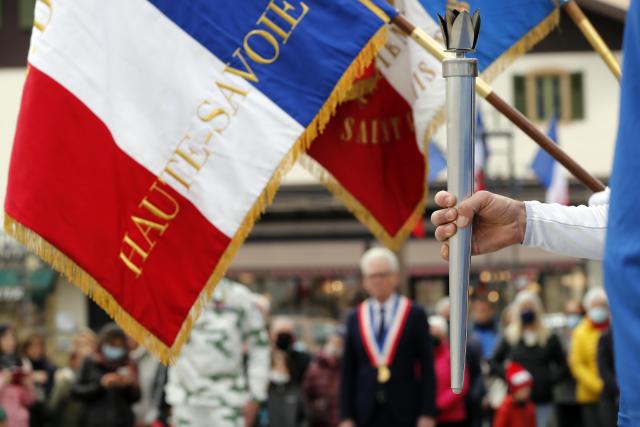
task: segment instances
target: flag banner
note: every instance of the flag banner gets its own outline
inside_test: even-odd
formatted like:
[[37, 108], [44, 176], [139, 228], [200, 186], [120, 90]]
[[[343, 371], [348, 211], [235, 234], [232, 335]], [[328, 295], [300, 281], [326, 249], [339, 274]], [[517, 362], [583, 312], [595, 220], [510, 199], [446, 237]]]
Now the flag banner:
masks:
[[[391, 249], [400, 248], [421, 216], [427, 197], [428, 184], [425, 180], [426, 154], [406, 162], [421, 161], [424, 167], [407, 169], [398, 175], [391, 175], [401, 162], [390, 167], [391, 159], [384, 159], [393, 147], [410, 152], [403, 144], [370, 144], [345, 152], [345, 142], [338, 137], [348, 118], [355, 123], [372, 122], [383, 123], [385, 117], [406, 115], [404, 109], [407, 105], [412, 111], [415, 134], [416, 152], [425, 153], [430, 139], [445, 119], [445, 81], [442, 77], [442, 64], [395, 27], [390, 26], [387, 41], [377, 54], [376, 70], [368, 70], [359, 80], [348, 98], [353, 99], [366, 95], [366, 108], [356, 108], [357, 103], [339, 107], [334, 132], [328, 133], [315, 142], [303, 163], [372, 233], [376, 238]], [[508, 64], [548, 34], [558, 22], [559, 12], [552, 0], [520, 0], [507, 4], [493, 0], [480, 0], [469, 2], [454, 2], [442, 0], [395, 0], [394, 5], [408, 20], [434, 38], [441, 41], [442, 37], [435, 15], [453, 7], [480, 8], [482, 15], [482, 30], [477, 54], [484, 77], [492, 78]], [[379, 169], [371, 169], [374, 152], [379, 158], [374, 164], [386, 166]], [[392, 89], [406, 101], [402, 103], [387, 89]], [[390, 86], [380, 91], [374, 90], [376, 84]], [[354, 157], [366, 152], [367, 160]], [[370, 116], [375, 110], [386, 116]], [[391, 107], [403, 108], [393, 114]], [[421, 187], [422, 199], [415, 197]], [[391, 97], [394, 101], [388, 101], [382, 96]]]
[[481, 31], [477, 46], [477, 52], [468, 56], [478, 58], [481, 77], [486, 81], [491, 81], [501, 73], [509, 64], [532, 48], [543, 39], [558, 25], [560, 18], [560, 10], [556, 1], [552, 0], [512, 0], [507, 2], [500, 0], [475, 0], [467, 1], [445, 0], [418, 0], [433, 19], [437, 20], [438, 13], [444, 16], [444, 10], [454, 8], [462, 8], [472, 11], [479, 10], [481, 14]]
[[396, 12], [385, 3], [372, 0], [277, 0], [254, 2], [229, 2], [221, 0], [82, 0], [51, 0], [48, 22], [34, 29], [27, 76], [12, 154], [5, 208], [5, 230], [65, 275], [104, 308], [129, 334], [167, 363], [175, 359], [195, 320], [259, 215], [273, 198], [281, 177], [323, 128], [357, 76], [372, 62], [379, 47], [385, 42], [386, 23]]
[[[565, 169], [549, 154], [544, 149], [540, 148], [531, 164], [531, 168], [538, 180], [546, 189], [545, 201], [548, 203], [556, 203], [568, 206], [570, 202], [568, 180]], [[549, 138], [558, 144], [557, 128], [558, 120], [557, 114], [554, 114], [550, 122], [547, 134]]]
[[424, 158], [416, 143], [411, 106], [382, 76], [373, 93], [341, 105], [336, 116], [321, 135], [315, 140], [307, 153], [299, 161], [326, 185], [329, 190], [351, 210], [358, 219], [370, 229], [381, 242], [390, 248], [397, 249], [407, 237], [422, 214], [426, 200], [426, 170]]

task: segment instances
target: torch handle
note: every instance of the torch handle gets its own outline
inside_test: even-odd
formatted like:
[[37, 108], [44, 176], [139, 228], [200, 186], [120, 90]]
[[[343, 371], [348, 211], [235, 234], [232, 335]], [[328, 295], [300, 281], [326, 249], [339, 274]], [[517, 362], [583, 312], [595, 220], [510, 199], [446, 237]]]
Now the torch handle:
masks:
[[[476, 111], [475, 104], [475, 74], [477, 67], [475, 60], [455, 58], [444, 61], [444, 72], [447, 82], [447, 131], [448, 191], [455, 195], [460, 202], [472, 195], [474, 182], [474, 142]], [[450, 313], [451, 389], [458, 394], [463, 388], [467, 334], [467, 314], [471, 248], [471, 226], [459, 230], [449, 241], [449, 275]]]

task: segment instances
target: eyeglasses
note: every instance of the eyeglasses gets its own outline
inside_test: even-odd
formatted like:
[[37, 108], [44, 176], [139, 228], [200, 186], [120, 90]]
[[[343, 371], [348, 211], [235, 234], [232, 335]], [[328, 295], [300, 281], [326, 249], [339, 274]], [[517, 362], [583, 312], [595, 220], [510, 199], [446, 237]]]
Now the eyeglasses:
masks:
[[364, 275], [364, 278], [369, 280], [376, 279], [383, 279], [388, 277], [392, 275], [394, 273], [390, 271], [386, 271], [388, 272], [383, 272], [366, 275]]

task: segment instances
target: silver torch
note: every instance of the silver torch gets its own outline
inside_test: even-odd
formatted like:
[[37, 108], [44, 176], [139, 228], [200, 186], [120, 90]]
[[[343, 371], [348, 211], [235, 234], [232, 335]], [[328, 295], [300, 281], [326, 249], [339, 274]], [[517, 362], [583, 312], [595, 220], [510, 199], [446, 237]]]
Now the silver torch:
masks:
[[[476, 110], [475, 89], [475, 81], [478, 74], [477, 59], [465, 57], [465, 53], [475, 51], [480, 25], [480, 18], [478, 10], [471, 16], [467, 11], [447, 10], [444, 18], [438, 15], [447, 51], [456, 55], [443, 61], [443, 75], [446, 79], [447, 133], [448, 191], [456, 196], [459, 203], [472, 194], [474, 183], [474, 143]], [[459, 230], [449, 241], [449, 289], [451, 305], [450, 312], [451, 382], [451, 388], [456, 393], [460, 393], [463, 387], [466, 352], [469, 278], [471, 251], [471, 226]]]

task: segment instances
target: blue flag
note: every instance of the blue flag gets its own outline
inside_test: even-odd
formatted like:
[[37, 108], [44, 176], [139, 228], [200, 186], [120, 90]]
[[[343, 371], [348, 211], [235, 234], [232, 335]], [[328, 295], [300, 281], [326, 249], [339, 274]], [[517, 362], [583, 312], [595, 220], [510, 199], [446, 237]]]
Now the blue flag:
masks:
[[[540, 148], [537, 153], [531, 165], [531, 168], [535, 174], [538, 180], [545, 188], [549, 188], [552, 184], [554, 170], [556, 163], [555, 159], [548, 153], [544, 149]], [[553, 141], [557, 143], [557, 115], [553, 115], [549, 125], [547, 136]]]
[[[565, 171], [559, 163], [548, 153], [544, 149], [539, 149], [532, 163], [531, 168], [541, 183], [546, 189], [546, 203], [556, 203], [567, 205], [570, 203], [568, 181]], [[557, 131], [558, 115], [554, 114], [550, 122], [547, 134], [551, 140], [558, 143]]]
[[[493, 78], [518, 56], [524, 53], [547, 35], [557, 24], [559, 20], [559, 12], [553, 0], [468, 0], [471, 13], [479, 8], [481, 15], [481, 31], [475, 56], [479, 59], [480, 71], [487, 80]], [[436, 19], [438, 13], [442, 14], [452, 3], [447, 0], [419, 0], [432, 18]]]
[[429, 144], [429, 153], [428, 157], [429, 161], [429, 181], [432, 181], [436, 180], [439, 174], [446, 169], [446, 160], [439, 146], [432, 140]]
[[625, 26], [619, 126], [612, 174], [610, 184], [612, 190], [610, 202], [607, 239], [605, 250], [605, 283], [612, 313], [616, 368], [621, 395], [619, 427], [640, 426], [640, 222], [638, 218], [640, 211], [640, 144], [638, 140], [640, 133], [640, 80], [638, 76], [640, 72], [640, 6], [637, 0], [633, 0], [627, 14]]

